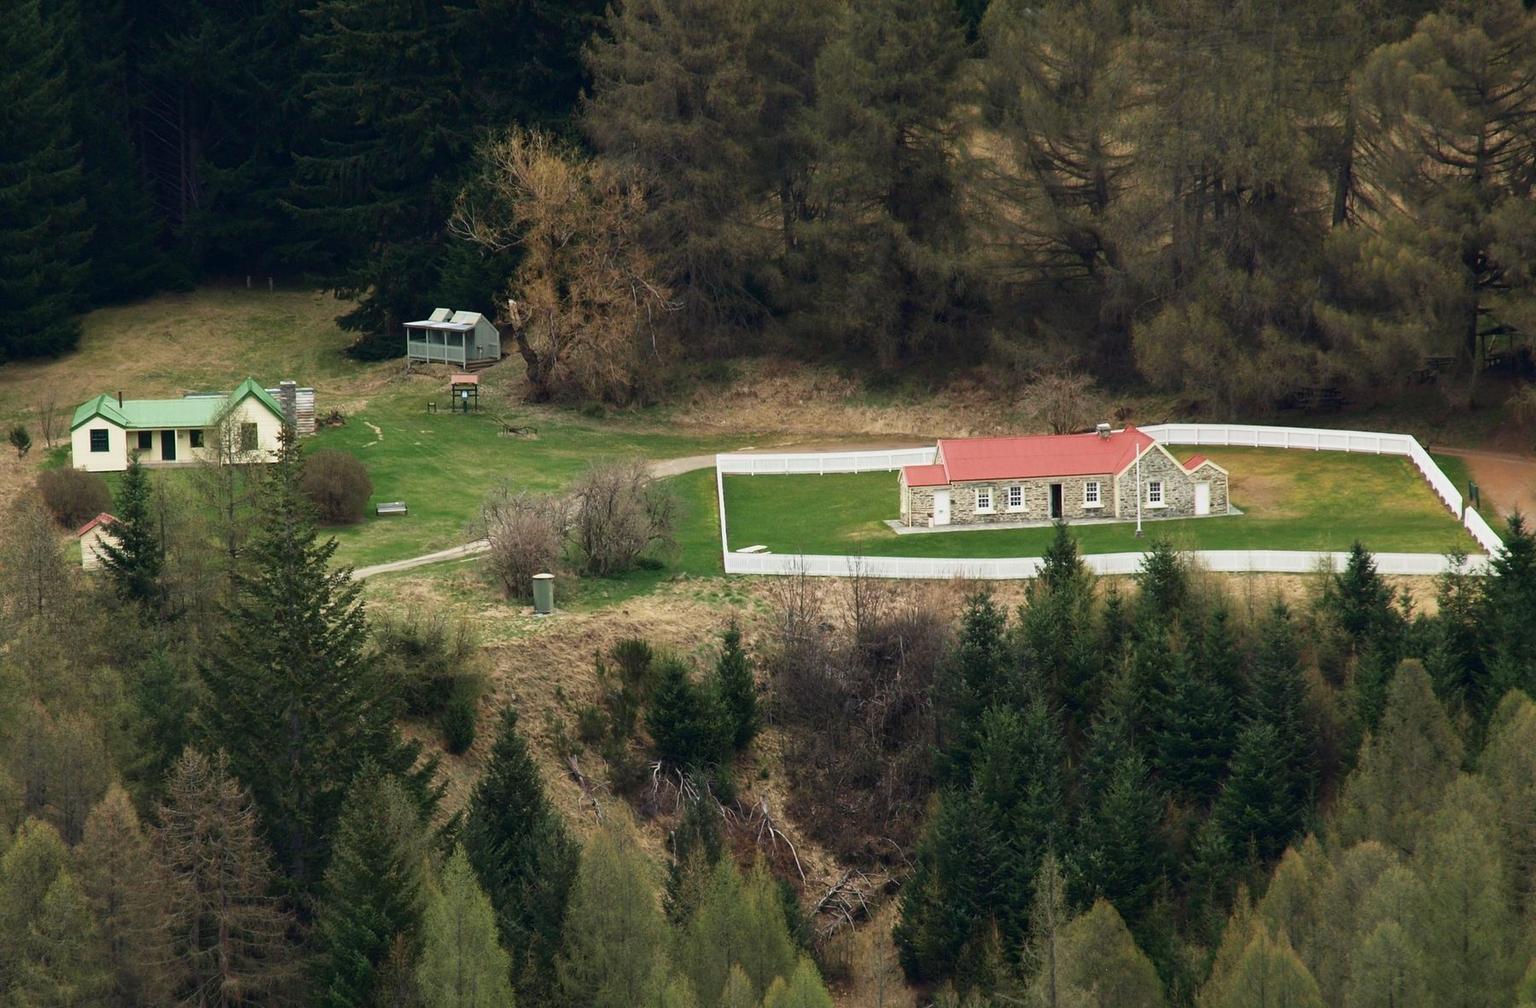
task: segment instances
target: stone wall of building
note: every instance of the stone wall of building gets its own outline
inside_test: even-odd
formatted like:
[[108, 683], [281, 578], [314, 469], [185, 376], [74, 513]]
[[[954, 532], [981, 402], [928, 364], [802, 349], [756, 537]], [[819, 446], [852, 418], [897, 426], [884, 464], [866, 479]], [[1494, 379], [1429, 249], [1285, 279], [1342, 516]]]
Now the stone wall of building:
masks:
[[[1117, 479], [1111, 476], [1046, 478], [1029, 480], [961, 482], [950, 485], [950, 525], [964, 525], [1049, 520], [1050, 487], [1053, 483], [1062, 485], [1061, 517], [1069, 521], [1098, 518], [1133, 519], [1136, 515], [1136, 470], [1134, 465]], [[1163, 484], [1164, 507], [1143, 506], [1143, 519], [1194, 516], [1194, 487], [1197, 482], [1207, 482], [1211, 485], [1210, 503], [1212, 516], [1229, 513], [1228, 477], [1214, 466], [1203, 466], [1192, 475], [1161, 450], [1153, 449], [1142, 456], [1141, 469], [1142, 494], [1147, 483], [1159, 479]], [[932, 519], [934, 491], [944, 487], [903, 488], [901, 522], [914, 527], [928, 527]], [[1012, 484], [1024, 487], [1024, 508], [1009, 510], [1005, 491]], [[1099, 482], [1101, 507], [1085, 507], [1085, 486], [1091, 482]], [[977, 489], [991, 488], [993, 507], [989, 512], [976, 511]]]
[[[1062, 516], [1070, 521], [1086, 518], [1115, 517], [1112, 477], [1066, 477], [1055, 479], [962, 482], [950, 485], [950, 525], [960, 525], [1049, 520], [1050, 486], [1056, 483], [1062, 484]], [[901, 519], [908, 526], [927, 527], [933, 513], [933, 492], [944, 487], [907, 488]], [[1008, 509], [1006, 489], [1015, 485], [1023, 487], [1024, 500], [1022, 509]], [[1088, 482], [1099, 482], [1101, 507], [1085, 507], [1085, 487]], [[977, 512], [977, 490], [991, 488], [993, 506], [989, 512]]]
[[[1143, 454], [1140, 465], [1142, 504], [1142, 516], [1147, 519], [1194, 516], [1194, 486], [1197, 481], [1165, 452], [1154, 449]], [[1119, 497], [1123, 517], [1134, 517], [1136, 513], [1137, 468], [1134, 464], [1118, 479]], [[1226, 512], [1226, 489], [1224, 483], [1218, 496], [1216, 480], [1212, 478], [1211, 505], [1213, 515]], [[1163, 506], [1159, 507], [1147, 504], [1145, 487], [1153, 481], [1161, 481], [1163, 485]], [[1212, 470], [1213, 477], [1221, 475]]]

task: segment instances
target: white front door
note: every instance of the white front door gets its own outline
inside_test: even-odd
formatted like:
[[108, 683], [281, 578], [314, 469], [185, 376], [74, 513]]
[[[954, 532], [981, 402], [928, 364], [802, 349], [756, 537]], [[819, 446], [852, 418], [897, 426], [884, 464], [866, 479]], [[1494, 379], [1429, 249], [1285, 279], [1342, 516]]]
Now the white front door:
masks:
[[946, 490], [939, 490], [934, 492], [932, 525], [937, 526], [947, 526], [950, 522], [950, 492]]
[[1210, 485], [1207, 481], [1194, 484], [1194, 512], [1196, 516], [1210, 515]]

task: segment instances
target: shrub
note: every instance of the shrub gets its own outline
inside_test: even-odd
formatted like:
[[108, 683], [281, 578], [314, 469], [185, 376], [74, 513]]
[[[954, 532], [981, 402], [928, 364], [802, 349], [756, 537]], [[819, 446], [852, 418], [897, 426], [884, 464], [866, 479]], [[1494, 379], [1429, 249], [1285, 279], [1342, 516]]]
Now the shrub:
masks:
[[701, 769], [717, 767], [727, 763], [732, 744], [732, 730], [713, 692], [693, 682], [686, 664], [675, 657], [662, 660], [657, 684], [646, 713], [646, 726], [651, 736], [656, 754], [664, 762], [680, 768]]
[[475, 739], [478, 690], [461, 681], [450, 696], [441, 716], [441, 727], [445, 748], [452, 754], [461, 754], [471, 747]]
[[439, 616], [406, 617], [375, 616], [371, 622], [373, 641], [384, 674], [395, 686], [407, 716], [429, 717], [443, 713], [456, 693], [466, 691], [477, 697], [482, 687], [478, 644], [465, 622], [451, 622]]
[[96, 515], [110, 509], [112, 505], [111, 495], [105, 482], [98, 474], [70, 468], [43, 471], [38, 478], [38, 489], [48, 510], [60, 525], [74, 529]]
[[671, 491], [651, 478], [643, 462], [635, 461], [592, 466], [572, 491], [572, 545], [584, 573], [603, 577], [634, 570], [647, 553], [672, 546], [677, 504]]
[[493, 493], [482, 507], [481, 521], [490, 544], [489, 565], [493, 574], [509, 597], [526, 600], [532, 597], [531, 579], [534, 574], [554, 571], [559, 562], [566, 525], [564, 503], [557, 497], [510, 491], [504, 488]]
[[8, 441], [17, 450], [18, 458], [24, 457], [29, 451], [32, 445], [32, 438], [25, 425], [18, 423], [11, 428], [8, 435]]
[[361, 520], [366, 512], [367, 503], [373, 492], [373, 485], [362, 462], [352, 455], [332, 449], [321, 449], [306, 459], [301, 488], [313, 503], [320, 521], [329, 524], [352, 524]]

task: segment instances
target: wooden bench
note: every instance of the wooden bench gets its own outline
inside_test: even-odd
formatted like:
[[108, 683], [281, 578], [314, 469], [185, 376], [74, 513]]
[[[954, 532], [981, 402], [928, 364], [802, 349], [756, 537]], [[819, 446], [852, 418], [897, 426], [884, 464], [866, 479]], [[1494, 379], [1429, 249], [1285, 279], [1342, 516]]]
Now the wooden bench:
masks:
[[381, 502], [376, 507], [376, 514], [380, 516], [393, 515], [407, 515], [408, 511], [406, 503], [402, 501], [394, 501], [390, 502]]

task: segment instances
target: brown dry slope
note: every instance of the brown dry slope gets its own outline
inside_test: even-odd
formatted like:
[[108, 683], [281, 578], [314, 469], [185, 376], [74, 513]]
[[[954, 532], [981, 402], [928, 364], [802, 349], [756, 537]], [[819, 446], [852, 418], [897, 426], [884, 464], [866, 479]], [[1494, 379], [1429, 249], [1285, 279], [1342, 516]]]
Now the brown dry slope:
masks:
[[[1500, 517], [1516, 510], [1527, 516], [1536, 516], [1536, 457], [1507, 453], [1467, 449], [1436, 448], [1437, 452], [1458, 456], [1464, 460], [1472, 477], [1501, 513]], [[1488, 513], [1487, 517], [1492, 523], [1494, 516]]]

